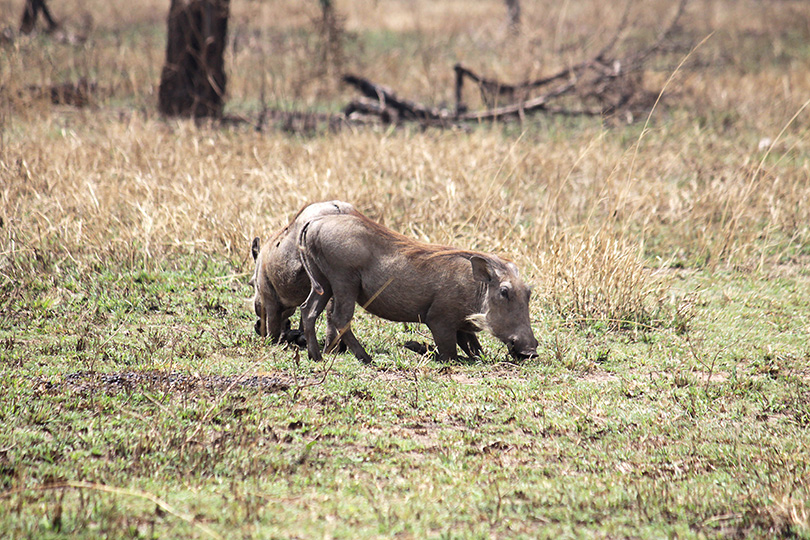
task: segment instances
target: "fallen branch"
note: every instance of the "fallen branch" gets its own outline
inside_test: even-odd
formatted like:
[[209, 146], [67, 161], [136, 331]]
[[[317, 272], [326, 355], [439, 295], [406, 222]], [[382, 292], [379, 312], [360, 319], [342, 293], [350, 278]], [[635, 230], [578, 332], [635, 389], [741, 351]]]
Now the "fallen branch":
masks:
[[384, 124], [398, 123], [399, 118], [399, 114], [397, 110], [391, 107], [387, 106], [384, 102], [365, 97], [361, 97], [352, 101], [344, 108], [343, 112], [346, 118], [354, 118], [357, 114], [378, 116]]
[[[641, 51], [621, 57], [612, 54], [626, 27], [629, 9], [629, 4], [613, 37], [592, 57], [567, 67], [549, 76], [513, 84], [486, 77], [461, 64], [455, 64], [455, 110], [429, 107], [421, 103], [401, 98], [393, 89], [356, 75], [344, 75], [343, 81], [359, 90], [365, 97], [351, 102], [344, 110], [345, 116], [375, 116], [387, 123], [417, 121], [427, 125], [446, 125], [516, 118], [522, 119], [528, 114], [543, 113], [573, 116], [595, 116], [611, 114], [628, 108], [628, 118], [633, 116], [630, 109], [648, 106], [648, 93], [641, 88], [641, 75], [649, 58], [663, 50], [665, 43], [676, 29], [688, 0], [680, 0], [673, 16], [652, 44]], [[466, 78], [478, 86], [485, 110], [469, 111], [463, 102], [463, 86]], [[552, 106], [551, 102], [567, 96], [569, 104], [574, 96], [581, 102], [581, 106]], [[530, 95], [555, 84], [558, 85], [539, 95]], [[507, 104], [498, 106], [498, 97], [506, 96]]]
[[455, 114], [447, 109], [429, 108], [412, 101], [400, 99], [388, 88], [356, 76], [347, 76], [344, 80], [350, 77], [353, 85], [359, 87], [380, 89], [379, 98], [375, 100], [370, 98], [362, 98], [353, 101], [343, 110], [348, 119], [354, 113], [379, 116], [385, 123], [397, 123], [401, 120], [418, 120], [428, 124], [448, 125], [456, 123], [490, 121], [518, 117], [541, 110], [554, 114], [573, 116], [581, 115], [594, 116], [601, 114], [601, 111], [591, 110], [574, 110], [547, 106], [551, 100], [572, 92], [577, 87], [574, 82], [567, 83], [548, 93], [526, 101], [486, 110]]
[[371, 106], [368, 101], [360, 102], [355, 102], [355, 110], [365, 109], [367, 113], [376, 110], [379, 115], [385, 114], [391, 116], [391, 111], [396, 111], [396, 118], [404, 120], [414, 120], [431, 123], [447, 121], [452, 115], [446, 110], [428, 107], [416, 102], [399, 98], [391, 88], [374, 83], [367, 79], [354, 75], [348, 74], [343, 76], [343, 82], [355, 87], [366, 97], [377, 102], [378, 106]]
[[529, 91], [543, 87], [557, 81], [577, 77], [588, 68], [605, 70], [610, 71], [611, 67], [605, 57], [616, 45], [627, 24], [630, 2], [628, 2], [619, 24], [613, 36], [603, 48], [592, 58], [566, 68], [552, 75], [529, 81], [513, 84], [508, 84], [501, 81], [486, 78], [479, 75], [470, 69], [460, 64], [453, 66], [456, 73], [456, 110], [463, 109], [461, 97], [464, 79], [468, 78], [479, 86], [483, 102], [489, 105], [493, 96], [525, 97]]
[[575, 87], [575, 82], [569, 82], [554, 91], [532, 99], [492, 109], [488, 109], [483, 111], [466, 113], [458, 115], [456, 120], [463, 121], [475, 121], [496, 120], [508, 117], [521, 117], [527, 113], [531, 113], [547, 109], [548, 102], [553, 99], [571, 92]]
[[250, 126], [258, 132], [264, 132], [272, 130], [276, 130], [288, 133], [311, 135], [323, 132], [337, 132], [349, 124], [345, 115], [336, 113], [335, 114], [306, 111], [292, 111], [264, 108], [256, 120], [243, 115], [229, 114], [217, 120], [222, 124], [237, 126], [246, 125]]

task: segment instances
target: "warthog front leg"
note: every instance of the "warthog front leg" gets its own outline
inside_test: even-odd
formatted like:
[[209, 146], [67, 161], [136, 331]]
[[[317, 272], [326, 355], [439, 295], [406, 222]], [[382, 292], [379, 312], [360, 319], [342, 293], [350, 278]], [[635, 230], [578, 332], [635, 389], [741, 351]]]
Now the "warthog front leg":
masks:
[[428, 322], [427, 324], [433, 336], [437, 349], [436, 359], [442, 361], [458, 358], [457, 341], [457, 335], [455, 329], [449, 328], [445, 325]]
[[483, 350], [475, 333], [461, 330], [456, 333], [457, 341], [463, 352], [471, 359], [480, 357]]
[[298, 329], [292, 329], [289, 319], [287, 319], [285, 323], [285, 328], [282, 332], [280, 338], [280, 342], [295, 345], [301, 348], [306, 348], [306, 342], [303, 329], [300, 324]]
[[[483, 350], [479, 342], [475, 333], [459, 330], [456, 334], [456, 341], [466, 355], [471, 359], [480, 357]], [[436, 347], [412, 340], [408, 340], [403, 344], [405, 348], [421, 355], [436, 351]]]
[[269, 338], [271, 343], [278, 343], [285, 326], [284, 323], [288, 322], [281, 308], [276, 305], [269, 305], [264, 308], [264, 313], [259, 315], [259, 319], [255, 326], [255, 330], [260, 336]]

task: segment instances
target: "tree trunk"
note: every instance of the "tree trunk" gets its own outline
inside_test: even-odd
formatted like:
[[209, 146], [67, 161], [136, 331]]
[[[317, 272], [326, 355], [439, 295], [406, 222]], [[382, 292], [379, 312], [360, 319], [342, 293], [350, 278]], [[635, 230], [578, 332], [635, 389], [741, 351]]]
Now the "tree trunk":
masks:
[[168, 116], [220, 117], [223, 111], [226, 82], [223, 57], [226, 39], [229, 10], [229, 0], [172, 0], [168, 20], [168, 33], [166, 61], [162, 71], [159, 92], [159, 111]]
[[505, 0], [505, 2], [507, 7], [508, 27], [511, 33], [516, 34], [520, 33], [521, 15], [520, 0]]
[[40, 10], [48, 26], [47, 31], [51, 32], [56, 29], [58, 25], [52, 16], [44, 0], [26, 0], [20, 27], [21, 34], [30, 34], [34, 29]]

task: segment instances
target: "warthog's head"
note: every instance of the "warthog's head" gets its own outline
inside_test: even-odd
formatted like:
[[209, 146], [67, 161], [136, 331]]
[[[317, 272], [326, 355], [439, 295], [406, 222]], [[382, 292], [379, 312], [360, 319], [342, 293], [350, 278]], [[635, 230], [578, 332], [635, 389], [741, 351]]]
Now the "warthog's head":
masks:
[[477, 256], [473, 256], [470, 260], [472, 265], [474, 279], [485, 285], [485, 297], [482, 313], [474, 315], [469, 320], [483, 329], [488, 331], [507, 345], [509, 354], [518, 360], [537, 356], [537, 343], [530, 324], [529, 309], [530, 289], [520, 277], [517, 267], [511, 262]]

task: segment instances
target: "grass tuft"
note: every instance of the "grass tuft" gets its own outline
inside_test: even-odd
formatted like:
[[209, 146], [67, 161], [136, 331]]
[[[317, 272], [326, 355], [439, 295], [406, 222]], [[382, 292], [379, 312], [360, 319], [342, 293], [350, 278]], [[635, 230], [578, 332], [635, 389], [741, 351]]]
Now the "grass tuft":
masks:
[[542, 294], [554, 313], [565, 321], [578, 326], [589, 326], [606, 330], [629, 330], [642, 333], [660, 327], [678, 326], [680, 331], [685, 330], [688, 305], [684, 301], [672, 302], [669, 295], [670, 287], [669, 280], [663, 273], [650, 270], [639, 255], [640, 248], [600, 232], [589, 236], [555, 241], [540, 262], [541, 274], [549, 277]]

